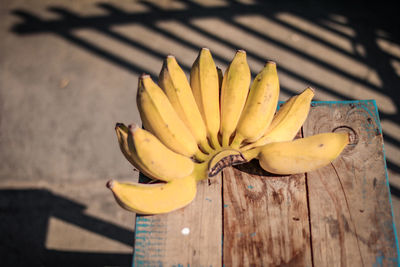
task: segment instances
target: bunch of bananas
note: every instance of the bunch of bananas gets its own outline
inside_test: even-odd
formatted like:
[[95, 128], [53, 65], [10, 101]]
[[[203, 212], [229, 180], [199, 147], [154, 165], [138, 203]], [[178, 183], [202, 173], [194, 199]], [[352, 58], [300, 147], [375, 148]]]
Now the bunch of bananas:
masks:
[[157, 182], [148, 184], [132, 183], [122, 183], [112, 180], [106, 184], [112, 191], [118, 203], [125, 209], [142, 214], [153, 214], [166, 213], [184, 207], [192, 201], [196, 194], [196, 185], [198, 181], [215, 175], [227, 166], [243, 163], [257, 158], [264, 170], [276, 174], [290, 174], [308, 172], [328, 164], [336, 158], [348, 143], [348, 133], [324, 133], [305, 138], [293, 140], [308, 116], [311, 101], [314, 95], [313, 89], [307, 88], [300, 94], [292, 97], [274, 114], [278, 103], [279, 89], [279, 81], [275, 62], [268, 60], [251, 85], [251, 74], [246, 58], [246, 51], [238, 50], [224, 74], [215, 64], [209, 49], [202, 48], [191, 69], [189, 82], [174, 56], [169, 55], [165, 60], [157, 84], [147, 75], [142, 75], [139, 79], [137, 97], [137, 103], [144, 129], [134, 124], [128, 127], [119, 122], [115, 127], [120, 147], [126, 158], [141, 172]]

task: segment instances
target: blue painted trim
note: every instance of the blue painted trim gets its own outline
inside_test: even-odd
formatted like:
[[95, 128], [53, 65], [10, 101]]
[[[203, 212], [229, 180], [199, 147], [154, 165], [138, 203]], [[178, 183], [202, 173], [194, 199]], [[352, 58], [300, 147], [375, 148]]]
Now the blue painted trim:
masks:
[[321, 104], [344, 104], [357, 103], [361, 103], [372, 102], [370, 101], [375, 102], [375, 100], [344, 100], [340, 101], [312, 101], [312, 103]]
[[135, 267], [136, 252], [136, 248], [137, 234], [136, 227], [139, 223], [138, 217], [139, 219], [140, 217], [140, 215], [136, 215], [135, 222], [135, 229], [133, 249], [132, 263], [131, 266], [134, 267]]
[[[395, 237], [396, 248], [397, 254], [397, 265], [400, 266], [400, 254], [399, 243], [394, 218], [394, 214], [390, 189], [390, 185], [389, 180], [387, 168], [386, 157], [386, 153], [384, 145], [384, 141], [382, 144], [383, 154], [385, 173], [386, 183], [388, 191], [389, 196], [389, 200], [391, 208], [392, 220], [393, 229]], [[377, 105], [375, 100], [372, 100], [375, 108], [375, 113], [377, 117], [377, 124], [379, 128], [381, 134], [383, 133], [382, 128], [380, 122], [379, 113]]]
[[[134, 243], [133, 254], [132, 258], [132, 262], [131, 266], [134, 267], [136, 266], [135, 263], [136, 265], [135, 258], [136, 260], [138, 256], [136, 253], [137, 249], [136, 248], [136, 241], [140, 239], [144, 241], [144, 237], [140, 237], [137, 235], [141, 232], [137, 230], [138, 225], [139, 226], [143, 226], [143, 223], [149, 222], [151, 220], [149, 219], [144, 217], [144, 216], [136, 214], [135, 223]], [[146, 183], [150, 181], [152, 179], [150, 179], [141, 173], [140, 172], [138, 182], [141, 183]], [[139, 260], [137, 260], [139, 266], [142, 265], [143, 267], [143, 261]]]
[[[326, 105], [335, 104], [343, 104], [360, 103], [375, 102], [375, 106], [376, 104], [375, 100], [342, 100], [340, 101], [313, 101], [310, 103], [315, 104], [322, 104]], [[284, 103], [287, 101], [278, 101], [278, 108], [279, 106], [279, 105]]]

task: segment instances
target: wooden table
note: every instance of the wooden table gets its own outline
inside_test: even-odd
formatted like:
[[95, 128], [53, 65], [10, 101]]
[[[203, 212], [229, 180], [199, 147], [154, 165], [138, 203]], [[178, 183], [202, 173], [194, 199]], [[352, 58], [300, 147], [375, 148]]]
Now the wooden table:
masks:
[[300, 133], [304, 137], [324, 132], [339, 131], [348, 131], [351, 135], [351, 143], [333, 163], [316, 171], [288, 176], [271, 176], [260, 168], [257, 161], [225, 169], [221, 174], [199, 184], [196, 199], [186, 208], [168, 214], [151, 216], [137, 216], [136, 221], [133, 266], [227, 266], [399, 266], [399, 251], [396, 232], [393, 221], [390, 195], [381, 128], [375, 100], [363, 101], [313, 102], [309, 116]]

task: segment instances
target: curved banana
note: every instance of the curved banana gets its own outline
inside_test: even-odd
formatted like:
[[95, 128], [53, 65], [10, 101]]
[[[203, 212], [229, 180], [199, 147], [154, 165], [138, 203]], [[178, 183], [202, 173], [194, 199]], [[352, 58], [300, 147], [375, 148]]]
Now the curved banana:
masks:
[[279, 81], [276, 67], [276, 63], [272, 61], [268, 61], [260, 73], [256, 77], [251, 87], [248, 98], [238, 124], [235, 136], [231, 146], [238, 149], [243, 140], [247, 142], [253, 142], [258, 140], [265, 132], [271, 123], [274, 116], [278, 101], [279, 95]]
[[243, 50], [238, 50], [226, 71], [223, 77], [221, 92], [221, 123], [220, 130], [222, 137], [222, 146], [225, 147], [229, 146], [231, 136], [234, 132], [238, 123], [248, 95], [251, 78], [250, 70], [246, 58], [246, 52]]
[[127, 160], [136, 168], [145, 175], [150, 178], [155, 179], [163, 179], [160, 177], [156, 177], [156, 175], [141, 162], [138, 157], [136, 153], [131, 153], [133, 152], [129, 149], [128, 140], [129, 128], [125, 126], [125, 125], [121, 123], [117, 123], [115, 127], [115, 129], [117, 137], [121, 151]]
[[292, 97], [287, 101], [283, 104], [274, 117], [270, 125], [262, 137], [256, 141], [245, 146], [240, 149], [244, 151], [255, 147], [262, 146], [269, 143], [276, 142], [291, 141], [296, 135], [300, 129], [307, 117], [309, 112], [310, 108], [311, 101], [314, 95], [314, 91], [312, 88], [308, 87], [300, 94]]
[[277, 174], [291, 174], [308, 172], [329, 164], [340, 154], [349, 142], [348, 133], [325, 133], [292, 141], [307, 118], [314, 93], [312, 88], [305, 89], [301, 94], [294, 96], [284, 103], [278, 112], [274, 115], [279, 95], [279, 82], [275, 62], [268, 61], [255, 79], [249, 93], [250, 77], [250, 70], [246, 60], [246, 51], [238, 50], [224, 75], [220, 69], [216, 67], [209, 49], [202, 48], [191, 69], [189, 84], [184, 73], [173, 56], [167, 56], [159, 76], [159, 82], [162, 89], [147, 75], [142, 75], [139, 79], [137, 98], [138, 109], [146, 131], [133, 124], [129, 128], [119, 122], [115, 128], [121, 150], [127, 159], [146, 176], [164, 182], [153, 184], [121, 183], [111, 180], [106, 184], [112, 191], [118, 203], [125, 209], [143, 214], [156, 214], [169, 212], [185, 206], [195, 198], [197, 182], [216, 175], [225, 167], [246, 162], [257, 157], [262, 168], [269, 172]]
[[142, 162], [144, 166], [151, 170], [159, 180], [168, 181], [180, 178], [184, 178], [192, 173], [194, 169], [194, 162], [189, 158], [172, 151], [159, 141], [159, 139], [149, 132], [140, 128], [134, 124], [129, 127], [130, 131], [128, 138], [128, 146], [130, 150], [137, 155], [138, 159]]
[[148, 177], [157, 180], [168, 181], [185, 177], [191, 174], [194, 168], [194, 163], [188, 158], [174, 152], [165, 147], [158, 139], [149, 132], [140, 128], [135, 125], [128, 127], [121, 123], [117, 123], [115, 128], [121, 151], [130, 163], [134, 166], [141, 172]]
[[291, 174], [308, 172], [324, 166], [333, 161], [343, 150], [349, 142], [349, 138], [347, 133], [323, 133], [312, 136], [295, 140], [293, 141], [271, 143], [261, 147], [258, 147], [243, 153], [245, 158], [250, 161], [252, 157], [257, 157], [262, 168], [270, 173], [279, 174]]
[[179, 65], [174, 56], [170, 55], [165, 60], [159, 76], [159, 84], [160, 86], [166, 94], [176, 112], [191, 132], [202, 149], [209, 154], [212, 150], [208, 143], [207, 136], [207, 130], [195, 100], [189, 83], [184, 72]]
[[137, 105], [142, 121], [149, 126], [149, 130], [161, 140], [163, 144], [172, 150], [178, 153], [189, 157], [194, 156], [198, 158], [204, 158], [201, 152], [198, 148], [197, 143], [190, 131], [178, 116], [167, 97], [159, 86], [155, 84], [149, 75], [143, 75], [139, 78], [139, 82], [137, 98]]
[[112, 180], [107, 183], [107, 187], [112, 191], [115, 198], [120, 206], [125, 209], [131, 211], [141, 214], [157, 214], [170, 212], [183, 207], [190, 203], [194, 198], [196, 194], [196, 181], [191, 175], [184, 178], [171, 181], [167, 183], [157, 184], [122, 183]]
[[219, 95], [219, 82], [218, 73], [213, 59], [210, 50], [206, 48], [202, 48], [191, 69], [190, 76], [190, 83], [196, 102], [207, 128], [207, 133], [212, 146], [216, 149], [221, 148], [218, 139], [218, 134], [220, 126]]

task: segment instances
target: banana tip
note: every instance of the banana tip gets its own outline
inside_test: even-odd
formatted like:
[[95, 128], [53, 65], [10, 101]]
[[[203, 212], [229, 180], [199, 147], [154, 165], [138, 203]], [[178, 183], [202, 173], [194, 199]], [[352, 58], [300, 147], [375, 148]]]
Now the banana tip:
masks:
[[268, 60], [267, 59], [266, 64], [272, 64], [276, 65], [276, 62], [272, 60]]
[[131, 124], [128, 126], [130, 131], [133, 132], [134, 132], [139, 128], [137, 124], [133, 123], [134, 124]]
[[141, 80], [148, 78], [150, 78], [150, 75], [146, 73], [142, 73], [140, 77], [140, 79], [143, 79]]
[[347, 133], [347, 144], [353, 144], [354, 143], [354, 139], [352, 135], [351, 134], [347, 132], [346, 135]]
[[315, 89], [314, 88], [309, 86], [310, 87], [307, 87], [306, 91], [307, 89], [310, 90], [315, 94]]
[[106, 187], [110, 189], [112, 189], [114, 185], [114, 180], [110, 179], [112, 180], [110, 180], [106, 183]]

